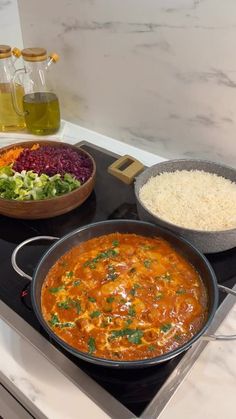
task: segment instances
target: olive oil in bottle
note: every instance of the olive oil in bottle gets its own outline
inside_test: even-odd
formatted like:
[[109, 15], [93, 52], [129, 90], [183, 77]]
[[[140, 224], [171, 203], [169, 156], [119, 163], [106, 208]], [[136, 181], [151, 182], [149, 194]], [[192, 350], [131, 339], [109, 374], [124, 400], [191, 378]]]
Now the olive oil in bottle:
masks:
[[59, 102], [56, 94], [49, 92], [37, 92], [33, 93], [27, 94], [23, 96], [23, 107], [27, 129], [34, 134], [39, 135], [49, 135], [55, 133], [59, 129], [60, 125], [60, 115]]
[[[5, 132], [23, 130], [25, 127], [25, 121], [23, 116], [19, 116], [16, 112], [13, 106], [11, 88], [11, 83], [0, 83], [0, 131]], [[24, 93], [24, 88], [20, 85], [16, 85], [15, 88], [16, 100], [19, 108], [22, 110], [22, 101]]]
[[[24, 116], [22, 110], [22, 100], [24, 93], [23, 86], [19, 83], [14, 84], [13, 80], [15, 72], [15, 63], [16, 59], [20, 57], [21, 51], [16, 48], [12, 48], [8, 45], [0, 45], [0, 131], [5, 132], [12, 131], [16, 131], [23, 130], [25, 126]], [[16, 112], [16, 108], [20, 109], [20, 113]], [[14, 104], [17, 106], [13, 106], [13, 95], [14, 97]]]
[[[24, 68], [17, 70], [13, 79], [14, 87], [17, 81], [24, 86], [25, 93], [23, 97], [23, 110], [22, 115], [24, 115], [27, 130], [31, 133], [37, 135], [49, 135], [57, 132], [60, 126], [60, 112], [59, 103], [57, 95], [53, 92], [50, 78], [48, 74], [48, 70], [52, 64], [58, 62], [59, 56], [54, 53], [48, 56], [47, 51], [43, 48], [34, 47], [23, 49], [21, 52], [24, 64]], [[21, 114], [21, 112], [18, 108], [16, 101], [14, 99], [14, 106], [18, 113]], [[15, 98], [15, 94], [12, 96]]]

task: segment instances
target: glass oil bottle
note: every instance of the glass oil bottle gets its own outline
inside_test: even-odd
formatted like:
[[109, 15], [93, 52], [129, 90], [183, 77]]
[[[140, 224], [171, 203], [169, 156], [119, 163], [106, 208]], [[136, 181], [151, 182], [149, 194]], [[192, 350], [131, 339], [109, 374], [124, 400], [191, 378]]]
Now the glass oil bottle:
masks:
[[[14, 61], [21, 55], [21, 51], [15, 48], [12, 51], [10, 46], [6, 45], [0, 45], [0, 131], [3, 132], [19, 131], [24, 130], [25, 126], [25, 122], [23, 114], [19, 115], [15, 110], [12, 100], [12, 81], [15, 71]], [[22, 85], [17, 83], [15, 87], [15, 92], [16, 100], [17, 104], [21, 111], [23, 110], [22, 103], [24, 92]]]
[[[52, 89], [48, 70], [52, 62], [56, 62], [59, 58], [57, 54], [53, 54], [48, 57], [45, 48], [28, 48], [22, 50], [22, 57], [25, 65], [24, 69], [17, 70], [13, 80], [16, 87], [19, 81], [20, 81], [19, 76], [21, 76], [21, 80], [25, 92], [23, 98], [23, 109], [27, 130], [32, 133], [38, 135], [49, 135], [57, 132], [60, 126], [60, 110], [58, 97]], [[15, 101], [17, 99], [15, 93]]]

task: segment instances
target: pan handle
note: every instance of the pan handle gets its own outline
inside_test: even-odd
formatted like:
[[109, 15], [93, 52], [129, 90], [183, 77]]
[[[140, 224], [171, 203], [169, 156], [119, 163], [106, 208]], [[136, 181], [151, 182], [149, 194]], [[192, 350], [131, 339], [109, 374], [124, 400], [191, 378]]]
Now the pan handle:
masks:
[[124, 155], [111, 164], [108, 168], [108, 173], [114, 176], [126, 184], [130, 185], [133, 181], [136, 176], [144, 170], [144, 165], [138, 160], [133, 157], [128, 155]]
[[48, 236], [37, 236], [28, 239], [20, 243], [15, 249], [12, 254], [11, 259], [12, 266], [17, 273], [21, 276], [26, 278], [30, 280], [32, 280], [32, 277], [19, 268], [19, 267], [16, 261], [16, 257], [20, 249], [22, 248], [29, 243], [39, 240], [56, 240], [60, 239], [58, 237]]
[[[212, 341], [220, 340], [221, 341], [225, 341], [236, 340], [236, 335], [228, 335], [230, 336], [224, 335], [203, 335], [202, 338], [203, 340]], [[227, 287], [218, 284], [218, 286], [219, 290], [232, 295], [236, 297], [236, 291], [233, 290]]]

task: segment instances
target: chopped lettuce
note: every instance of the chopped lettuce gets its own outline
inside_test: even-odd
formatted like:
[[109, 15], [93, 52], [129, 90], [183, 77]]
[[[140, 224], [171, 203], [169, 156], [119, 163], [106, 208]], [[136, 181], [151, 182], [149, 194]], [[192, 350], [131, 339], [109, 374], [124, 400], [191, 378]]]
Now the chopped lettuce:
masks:
[[18, 200], [41, 200], [58, 196], [68, 193], [81, 186], [81, 182], [73, 176], [67, 173], [63, 176], [59, 174], [50, 177], [45, 174], [38, 175], [32, 171], [26, 171], [24, 170], [20, 173], [15, 171], [9, 166], [0, 167], [0, 198]]

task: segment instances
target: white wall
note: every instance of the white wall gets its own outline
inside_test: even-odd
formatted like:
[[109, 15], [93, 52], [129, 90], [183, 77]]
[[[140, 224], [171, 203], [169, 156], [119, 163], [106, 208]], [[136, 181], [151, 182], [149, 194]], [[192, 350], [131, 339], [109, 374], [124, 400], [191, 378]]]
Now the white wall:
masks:
[[61, 100], [64, 118], [84, 126], [141, 147], [167, 157], [201, 157], [236, 165], [236, 0], [65, 0], [19, 0], [24, 46], [44, 46], [51, 50], [55, 50], [62, 56], [54, 71], [54, 75]]
[[23, 43], [21, 29], [17, 0], [0, 0], [0, 44], [6, 44], [11, 46], [21, 48], [23, 47]]

